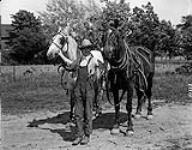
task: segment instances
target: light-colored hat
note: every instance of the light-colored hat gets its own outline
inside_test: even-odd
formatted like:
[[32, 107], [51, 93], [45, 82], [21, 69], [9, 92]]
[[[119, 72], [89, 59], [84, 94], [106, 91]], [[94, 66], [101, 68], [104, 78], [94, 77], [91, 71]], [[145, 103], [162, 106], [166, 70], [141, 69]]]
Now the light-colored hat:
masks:
[[82, 47], [87, 47], [92, 45], [92, 44], [88, 39], [84, 39], [82, 42]]

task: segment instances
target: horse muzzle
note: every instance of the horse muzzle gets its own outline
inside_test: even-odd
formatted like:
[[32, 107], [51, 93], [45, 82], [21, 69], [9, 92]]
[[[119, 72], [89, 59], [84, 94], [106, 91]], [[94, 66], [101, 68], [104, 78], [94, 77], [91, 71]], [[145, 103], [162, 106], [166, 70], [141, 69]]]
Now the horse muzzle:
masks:
[[47, 56], [48, 60], [52, 60], [57, 58], [58, 56], [58, 54], [48, 53], [47, 52]]

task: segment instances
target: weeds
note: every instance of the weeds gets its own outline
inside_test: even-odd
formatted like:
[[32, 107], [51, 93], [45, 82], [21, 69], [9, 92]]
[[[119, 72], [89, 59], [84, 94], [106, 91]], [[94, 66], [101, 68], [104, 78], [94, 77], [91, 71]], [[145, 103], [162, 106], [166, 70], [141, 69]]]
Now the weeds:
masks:
[[[13, 114], [30, 112], [46, 110], [55, 111], [69, 108], [69, 98], [66, 93], [62, 88], [60, 84], [60, 78], [57, 72], [46, 72], [42, 72], [36, 75], [35, 72], [33, 76], [18, 76], [14, 82], [10, 77], [9, 83], [5, 80], [1, 79], [0, 91], [1, 95], [2, 113], [7, 114]], [[158, 64], [156, 67], [156, 73], [154, 78], [153, 87], [152, 92], [153, 90], [153, 95], [152, 99], [165, 100], [168, 104], [169, 102], [182, 103], [187, 103], [192, 101], [188, 96], [188, 92], [187, 85], [192, 82], [192, 76], [188, 75], [181, 75], [172, 73], [172, 72], [176, 66], [171, 65], [165, 66]], [[6, 76], [9, 77], [9, 75]]]

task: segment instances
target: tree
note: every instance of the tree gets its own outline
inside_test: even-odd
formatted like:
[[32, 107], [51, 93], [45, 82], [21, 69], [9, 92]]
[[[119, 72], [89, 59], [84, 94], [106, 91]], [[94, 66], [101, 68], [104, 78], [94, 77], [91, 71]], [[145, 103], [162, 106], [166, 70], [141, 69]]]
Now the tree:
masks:
[[181, 32], [181, 48], [184, 49], [183, 54], [186, 58], [187, 60], [191, 59], [192, 61], [192, 15], [190, 15], [182, 17], [182, 24], [177, 25], [177, 27]]
[[13, 20], [11, 25], [13, 26], [13, 30], [9, 31], [10, 39], [7, 44], [9, 45], [10, 49], [10, 54], [11, 58], [21, 64], [30, 64], [34, 63], [35, 58], [33, 57], [38, 53], [47, 49], [47, 44], [46, 38], [42, 30], [41, 23], [39, 19], [34, 16], [34, 14], [24, 10], [21, 10], [14, 15], [12, 15]]
[[160, 42], [160, 46], [159, 46], [161, 49], [162, 53], [167, 54], [168, 54], [169, 58], [172, 58], [170, 57], [180, 55], [180, 34], [176, 28], [174, 28], [170, 21], [168, 21], [162, 20], [160, 24], [161, 32]]
[[89, 0], [87, 5], [84, 5], [80, 0], [80, 2], [73, 0], [51, 0], [47, 5], [47, 10], [41, 13], [40, 12], [41, 17], [44, 27], [45, 32], [46, 32], [49, 39], [53, 37], [53, 35], [57, 32], [59, 27], [65, 28], [66, 26], [70, 26], [71, 30], [72, 28], [79, 34], [83, 34], [81, 33], [84, 29], [84, 22], [86, 22], [87, 18], [89, 18], [95, 14], [99, 13], [100, 11], [100, 9], [99, 9], [94, 1], [95, 0]]
[[131, 46], [137, 45], [146, 47], [152, 50], [152, 51], [156, 51], [159, 47], [159, 39], [161, 36], [160, 23], [159, 19], [157, 15], [153, 10], [153, 6], [149, 2], [147, 5], [143, 5], [142, 8], [137, 7], [133, 8], [133, 12], [130, 11], [129, 3], [127, 3], [123, 0], [121, 0], [118, 4], [116, 1], [110, 2], [112, 1], [105, 1], [106, 6], [104, 7], [103, 12], [100, 18], [99, 19], [104, 29], [107, 23], [108, 24], [109, 24], [115, 28], [121, 28], [121, 32], [124, 33], [131, 29], [133, 31], [132, 35], [127, 37], [127, 41], [129, 42]]
[[159, 49], [158, 44], [159, 46], [160, 37], [162, 36], [160, 28], [160, 23], [159, 19], [157, 15], [154, 11], [154, 9], [150, 2], [149, 1], [146, 5], [142, 5], [142, 7], [141, 8], [137, 7], [133, 8], [133, 11], [131, 19], [133, 26], [133, 33], [130, 40], [130, 43], [134, 45], [141, 45], [146, 47], [155, 52], [156, 51]]
[[117, 29], [120, 29], [123, 34], [123, 32], [125, 33], [129, 28], [130, 23], [129, 22], [130, 14], [131, 16], [130, 10], [129, 3], [127, 3], [123, 0], [121, 0], [118, 4], [117, 1], [113, 1], [103, 0], [102, 2], [105, 4], [103, 8], [102, 7], [102, 12], [92, 17], [96, 19], [95, 20], [94, 23], [93, 23], [96, 28], [96, 32], [95, 33], [98, 38], [96, 38], [101, 40], [97, 40], [101, 48], [102, 46], [103, 48], [103, 43], [102, 39], [103, 35], [108, 28], [109, 26], [113, 27]]

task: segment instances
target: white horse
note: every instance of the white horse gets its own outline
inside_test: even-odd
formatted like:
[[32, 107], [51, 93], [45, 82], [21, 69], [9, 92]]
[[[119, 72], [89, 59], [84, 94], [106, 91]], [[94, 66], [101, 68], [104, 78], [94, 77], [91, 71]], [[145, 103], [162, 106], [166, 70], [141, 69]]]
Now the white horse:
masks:
[[101, 109], [99, 105], [100, 102], [100, 105], [103, 98], [103, 89], [104, 65], [104, 61], [101, 52], [97, 50], [91, 50], [89, 55], [88, 56], [84, 56], [80, 50], [78, 49], [78, 45], [74, 38], [69, 35], [67, 35], [62, 31], [61, 30], [53, 37], [51, 45], [49, 47], [47, 54], [48, 59], [54, 59], [58, 57], [58, 56], [62, 58], [63, 62], [62, 66], [65, 70], [65, 77], [66, 79], [64, 83], [65, 83], [65, 87], [70, 93], [71, 101], [71, 107], [70, 118], [72, 119], [73, 114], [73, 110], [74, 104], [73, 95], [75, 83], [78, 77], [77, 71], [78, 67], [83, 67], [87, 66], [87, 70], [90, 78], [93, 82], [94, 93], [95, 93], [93, 101], [96, 107], [96, 116], [101, 114]]

